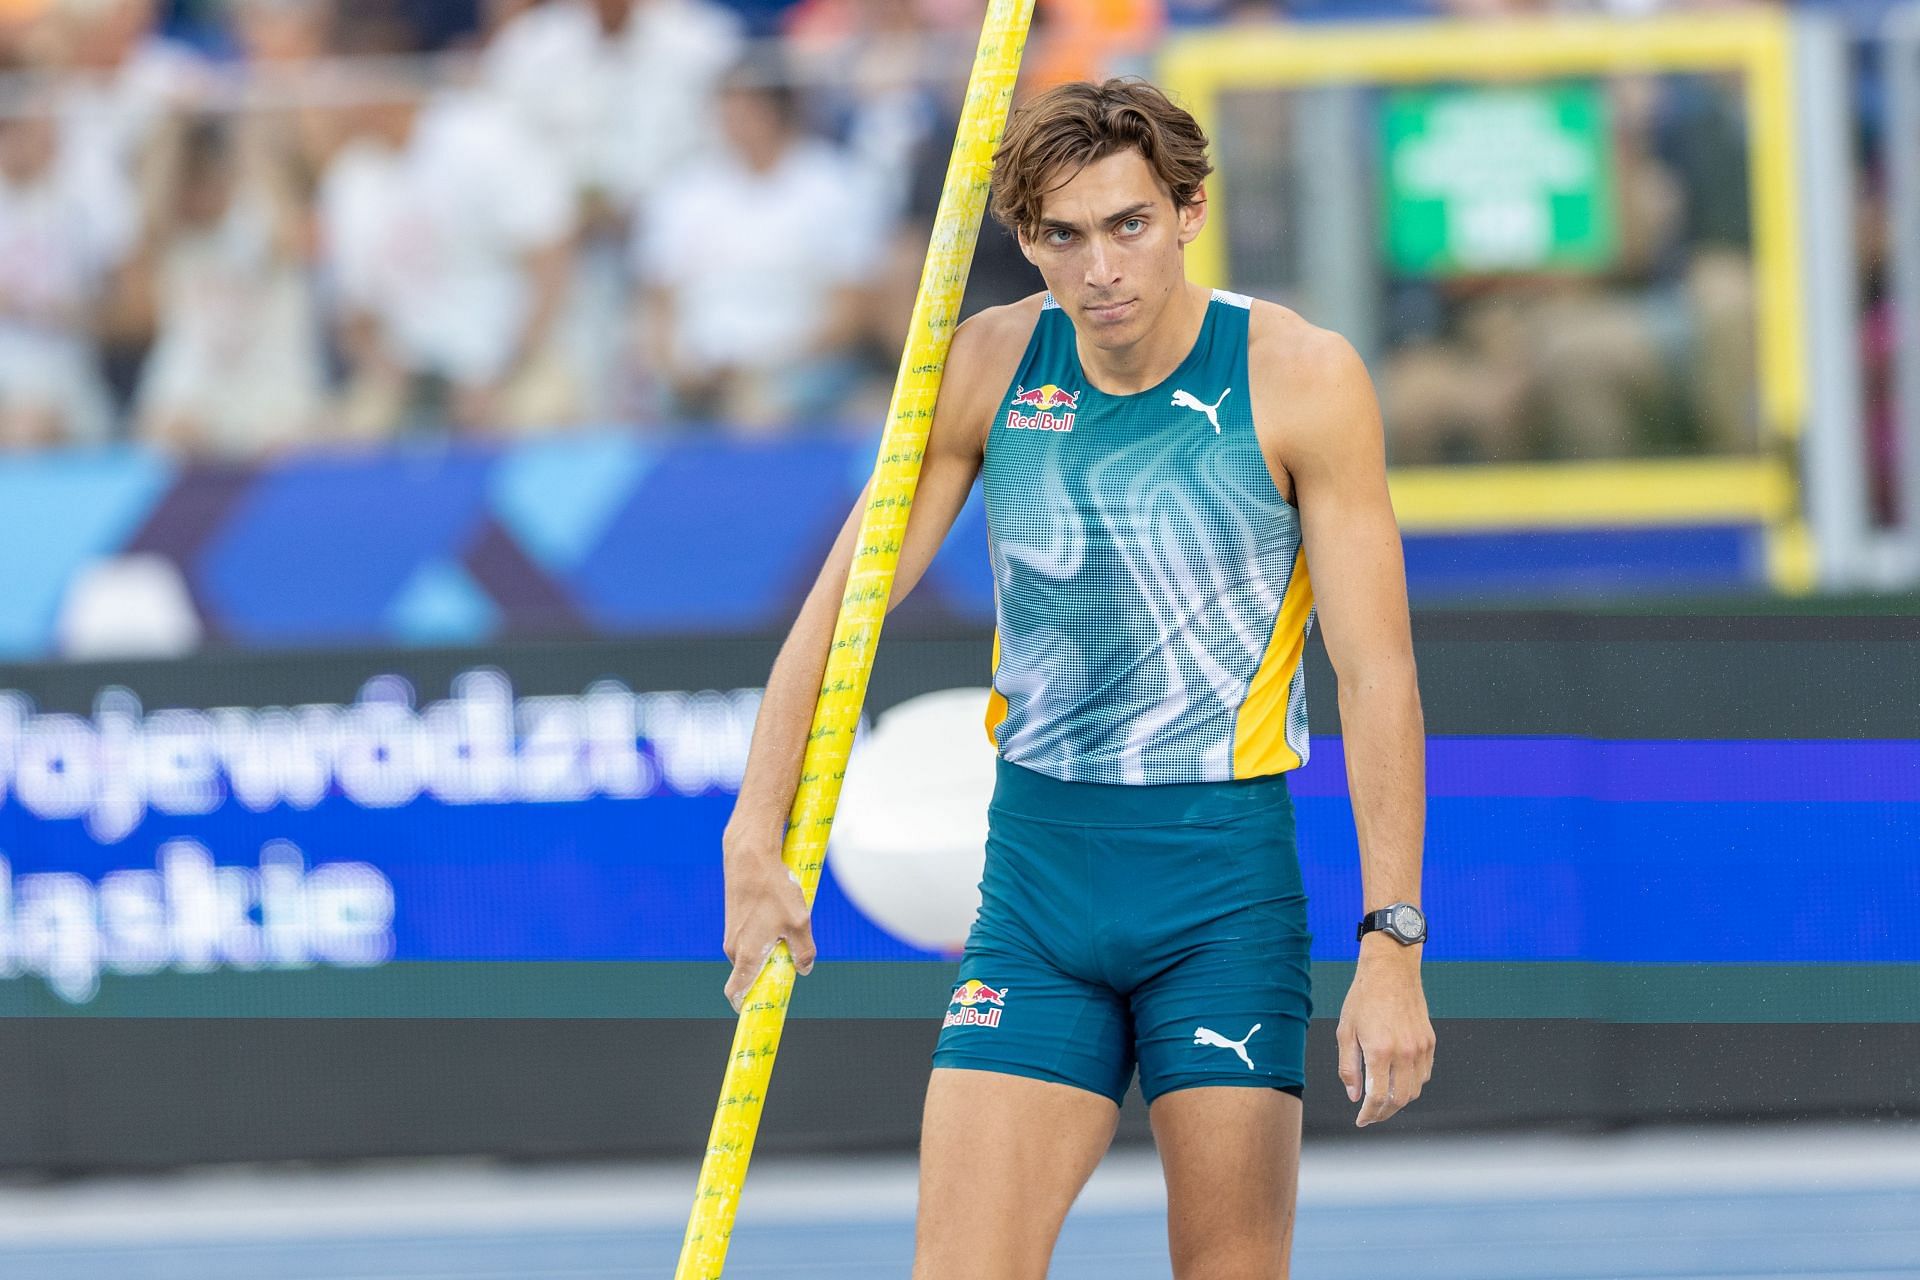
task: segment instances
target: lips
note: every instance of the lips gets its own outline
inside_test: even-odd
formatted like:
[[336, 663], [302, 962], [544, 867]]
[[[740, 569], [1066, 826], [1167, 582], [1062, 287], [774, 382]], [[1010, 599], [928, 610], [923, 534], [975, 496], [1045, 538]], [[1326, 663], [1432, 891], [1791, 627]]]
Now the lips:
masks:
[[1134, 303], [1133, 299], [1123, 301], [1088, 305], [1085, 310], [1088, 317], [1099, 322], [1110, 323], [1124, 318]]

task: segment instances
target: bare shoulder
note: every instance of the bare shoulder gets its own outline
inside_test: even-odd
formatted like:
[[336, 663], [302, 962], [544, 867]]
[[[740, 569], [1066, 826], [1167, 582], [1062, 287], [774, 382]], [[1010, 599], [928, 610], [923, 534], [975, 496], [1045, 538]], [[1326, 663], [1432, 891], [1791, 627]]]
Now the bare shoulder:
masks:
[[1314, 325], [1291, 309], [1255, 300], [1249, 322], [1249, 377], [1257, 430], [1270, 460], [1296, 475], [1315, 462], [1380, 452], [1383, 448], [1379, 412], [1367, 368], [1352, 344], [1339, 333]]
[[1038, 294], [1011, 304], [985, 309], [960, 324], [954, 333], [945, 369], [934, 427], [934, 449], [964, 450], [976, 457], [983, 453], [987, 435], [1006, 385], [1013, 379], [1040, 314], [1044, 295]]
[[1017, 302], [985, 309], [964, 321], [956, 328], [948, 359], [947, 376], [960, 375], [971, 381], [1003, 369], [1007, 378], [1011, 378], [1031, 336], [1041, 310], [1045, 294], [1036, 294]]
[[1316, 326], [1292, 310], [1270, 302], [1254, 300], [1249, 323], [1249, 369], [1256, 383], [1266, 384], [1253, 389], [1257, 396], [1269, 387], [1291, 399], [1304, 395], [1337, 394], [1370, 384], [1365, 366], [1352, 344], [1337, 332]]

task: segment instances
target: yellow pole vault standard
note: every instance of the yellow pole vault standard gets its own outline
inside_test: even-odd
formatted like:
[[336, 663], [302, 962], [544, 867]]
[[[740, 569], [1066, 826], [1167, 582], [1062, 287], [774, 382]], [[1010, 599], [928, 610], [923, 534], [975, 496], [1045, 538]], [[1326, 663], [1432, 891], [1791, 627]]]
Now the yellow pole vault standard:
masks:
[[[813, 899], [904, 537], [947, 355], [986, 202], [991, 159], [1003, 131], [1032, 13], [1033, 0], [990, 0], [970, 79], [874, 474], [818, 700], [782, 853], [810, 905]], [[781, 942], [744, 1000], [674, 1280], [719, 1280], [794, 983], [791, 954]]]

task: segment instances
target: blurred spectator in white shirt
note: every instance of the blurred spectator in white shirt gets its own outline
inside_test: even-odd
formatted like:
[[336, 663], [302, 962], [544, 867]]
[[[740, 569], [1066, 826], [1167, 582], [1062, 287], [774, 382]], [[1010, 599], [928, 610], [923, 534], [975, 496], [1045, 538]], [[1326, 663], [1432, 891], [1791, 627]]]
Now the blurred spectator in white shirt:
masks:
[[719, 103], [727, 145], [663, 190], [636, 238], [640, 273], [649, 290], [647, 325], [653, 359], [668, 385], [672, 415], [752, 431], [843, 416], [860, 374], [854, 348], [865, 327], [862, 308], [885, 249], [886, 226], [862, 170], [840, 151], [799, 131], [791, 90], [766, 81], [767, 69], [749, 67], [730, 74]]
[[923, 148], [933, 144], [944, 154], [952, 146], [951, 113], [944, 94], [965, 74], [977, 37], [978, 16], [958, 35], [941, 27], [935, 7], [918, 0], [817, 0], [795, 7], [787, 29], [793, 59], [829, 132], [844, 139], [849, 155], [871, 169], [876, 194], [885, 202], [889, 216], [903, 216], [913, 195], [914, 172]]
[[507, 108], [474, 92], [449, 92], [427, 101], [395, 101], [355, 109], [355, 135], [334, 157], [320, 185], [321, 238], [342, 325], [341, 342], [350, 367], [344, 417], [349, 430], [373, 434], [443, 422], [469, 428], [523, 429], [559, 425], [575, 415], [573, 380], [552, 342], [568, 279], [574, 214], [563, 169]]
[[83, 149], [97, 147], [131, 175], [142, 146], [169, 112], [194, 100], [211, 85], [213, 71], [191, 48], [166, 38], [156, 28], [156, 0], [54, 0], [59, 63], [70, 75], [63, 83], [62, 111], [72, 144]]
[[564, 342], [581, 380], [581, 410], [595, 419], [626, 418], [642, 410], [636, 373], [627, 362], [630, 279], [627, 250], [632, 222], [649, 193], [719, 143], [712, 102], [715, 85], [741, 48], [741, 24], [734, 12], [704, 0], [545, 0], [502, 22], [481, 56], [484, 83], [508, 102], [566, 165], [580, 215], [580, 246], [564, 324]]
[[116, 172], [96, 154], [74, 146], [42, 90], [30, 89], [0, 112], [0, 446], [15, 447], [105, 440], [112, 425], [112, 405], [100, 372], [95, 336], [99, 298], [125, 257], [137, 229], [127, 214], [134, 204]]
[[721, 76], [739, 55], [743, 36], [738, 16], [709, 0], [546, 0], [523, 11], [500, 27], [481, 56], [486, 87], [508, 99], [547, 145], [560, 153], [577, 193], [602, 201], [624, 217], [647, 192], [676, 176], [679, 165], [711, 148], [718, 140], [712, 121], [712, 95]]
[[233, 6], [234, 31], [243, 59], [228, 71], [235, 98], [247, 105], [247, 155], [271, 155], [275, 181], [299, 207], [303, 226], [311, 239], [319, 175], [343, 136], [339, 111], [328, 103], [331, 84], [337, 81], [322, 62], [335, 52], [333, 41], [340, 0], [228, 0]]
[[275, 147], [274, 135], [246, 120], [230, 118], [179, 119], [163, 130], [152, 148], [147, 183], [147, 237], [158, 337], [145, 364], [138, 399], [138, 433], [156, 443], [186, 451], [245, 457], [308, 438], [319, 425], [323, 392], [320, 336], [309, 277], [305, 218], [287, 156]]
[[[138, 176], [143, 151], [164, 119], [201, 99], [215, 84], [212, 66], [190, 47], [166, 37], [158, 27], [159, 0], [52, 0], [42, 53], [61, 72], [58, 108], [64, 144], [75, 149], [86, 167], [111, 170], [115, 181], [99, 197], [111, 196], [125, 203], [99, 216], [134, 229], [139, 225]], [[116, 417], [131, 396], [151, 336], [146, 299], [138, 290], [119, 286], [136, 280], [137, 273], [122, 273], [97, 305], [95, 329], [102, 369], [112, 390]]]

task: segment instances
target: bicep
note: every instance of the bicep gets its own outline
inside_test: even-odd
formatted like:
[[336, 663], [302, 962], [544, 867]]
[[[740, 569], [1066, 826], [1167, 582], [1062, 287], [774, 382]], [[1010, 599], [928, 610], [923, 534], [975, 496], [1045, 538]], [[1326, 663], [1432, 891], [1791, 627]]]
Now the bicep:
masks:
[[1314, 598], [1330, 658], [1342, 679], [1357, 677], [1384, 664], [1412, 660], [1402, 541], [1387, 487], [1382, 419], [1363, 365], [1347, 347], [1311, 406], [1311, 419], [1302, 419], [1298, 437], [1301, 443], [1290, 462]]
[[[898, 606], [920, 581], [938, 552], [971, 491], [981, 465], [977, 425], [970, 422], [972, 397], [961, 392], [959, 383], [948, 379], [944, 385], [955, 387], [955, 395], [943, 391], [921, 464], [889, 599], [889, 610]], [[821, 575], [821, 584], [845, 584], [857, 547], [859, 525], [874, 486], [870, 479], [848, 514]]]
[[[1005, 316], [991, 323], [978, 316], [961, 325], [953, 337], [931, 425], [889, 601], [889, 609], [897, 607], [916, 586], [932, 562], [968, 498], [982, 467], [987, 424], [992, 418], [998, 391], [1012, 375], [1017, 350], [1008, 345]], [[823, 576], [843, 583], [853, 558], [859, 522], [871, 491], [871, 481], [849, 514]]]
[[1002, 328], [1004, 321], [977, 317], [959, 326], [950, 348], [902, 552], [901, 563], [889, 607], [897, 607], [924, 575], [965, 504], [983, 465], [987, 423], [991, 422], [998, 391], [1012, 375]]
[[[900, 604], [918, 583], [937, 554], [967, 498], [978, 471], [978, 463], [968, 466], [963, 455], [929, 451], [923, 460], [889, 598], [889, 611]], [[870, 480], [854, 503], [836, 539], [816, 588], [845, 587], [857, 547], [860, 523], [873, 491]]]
[[979, 471], [980, 459], [955, 452], [929, 452], [923, 463], [889, 606], [896, 607], [920, 581], [944, 542], [971, 491]]

